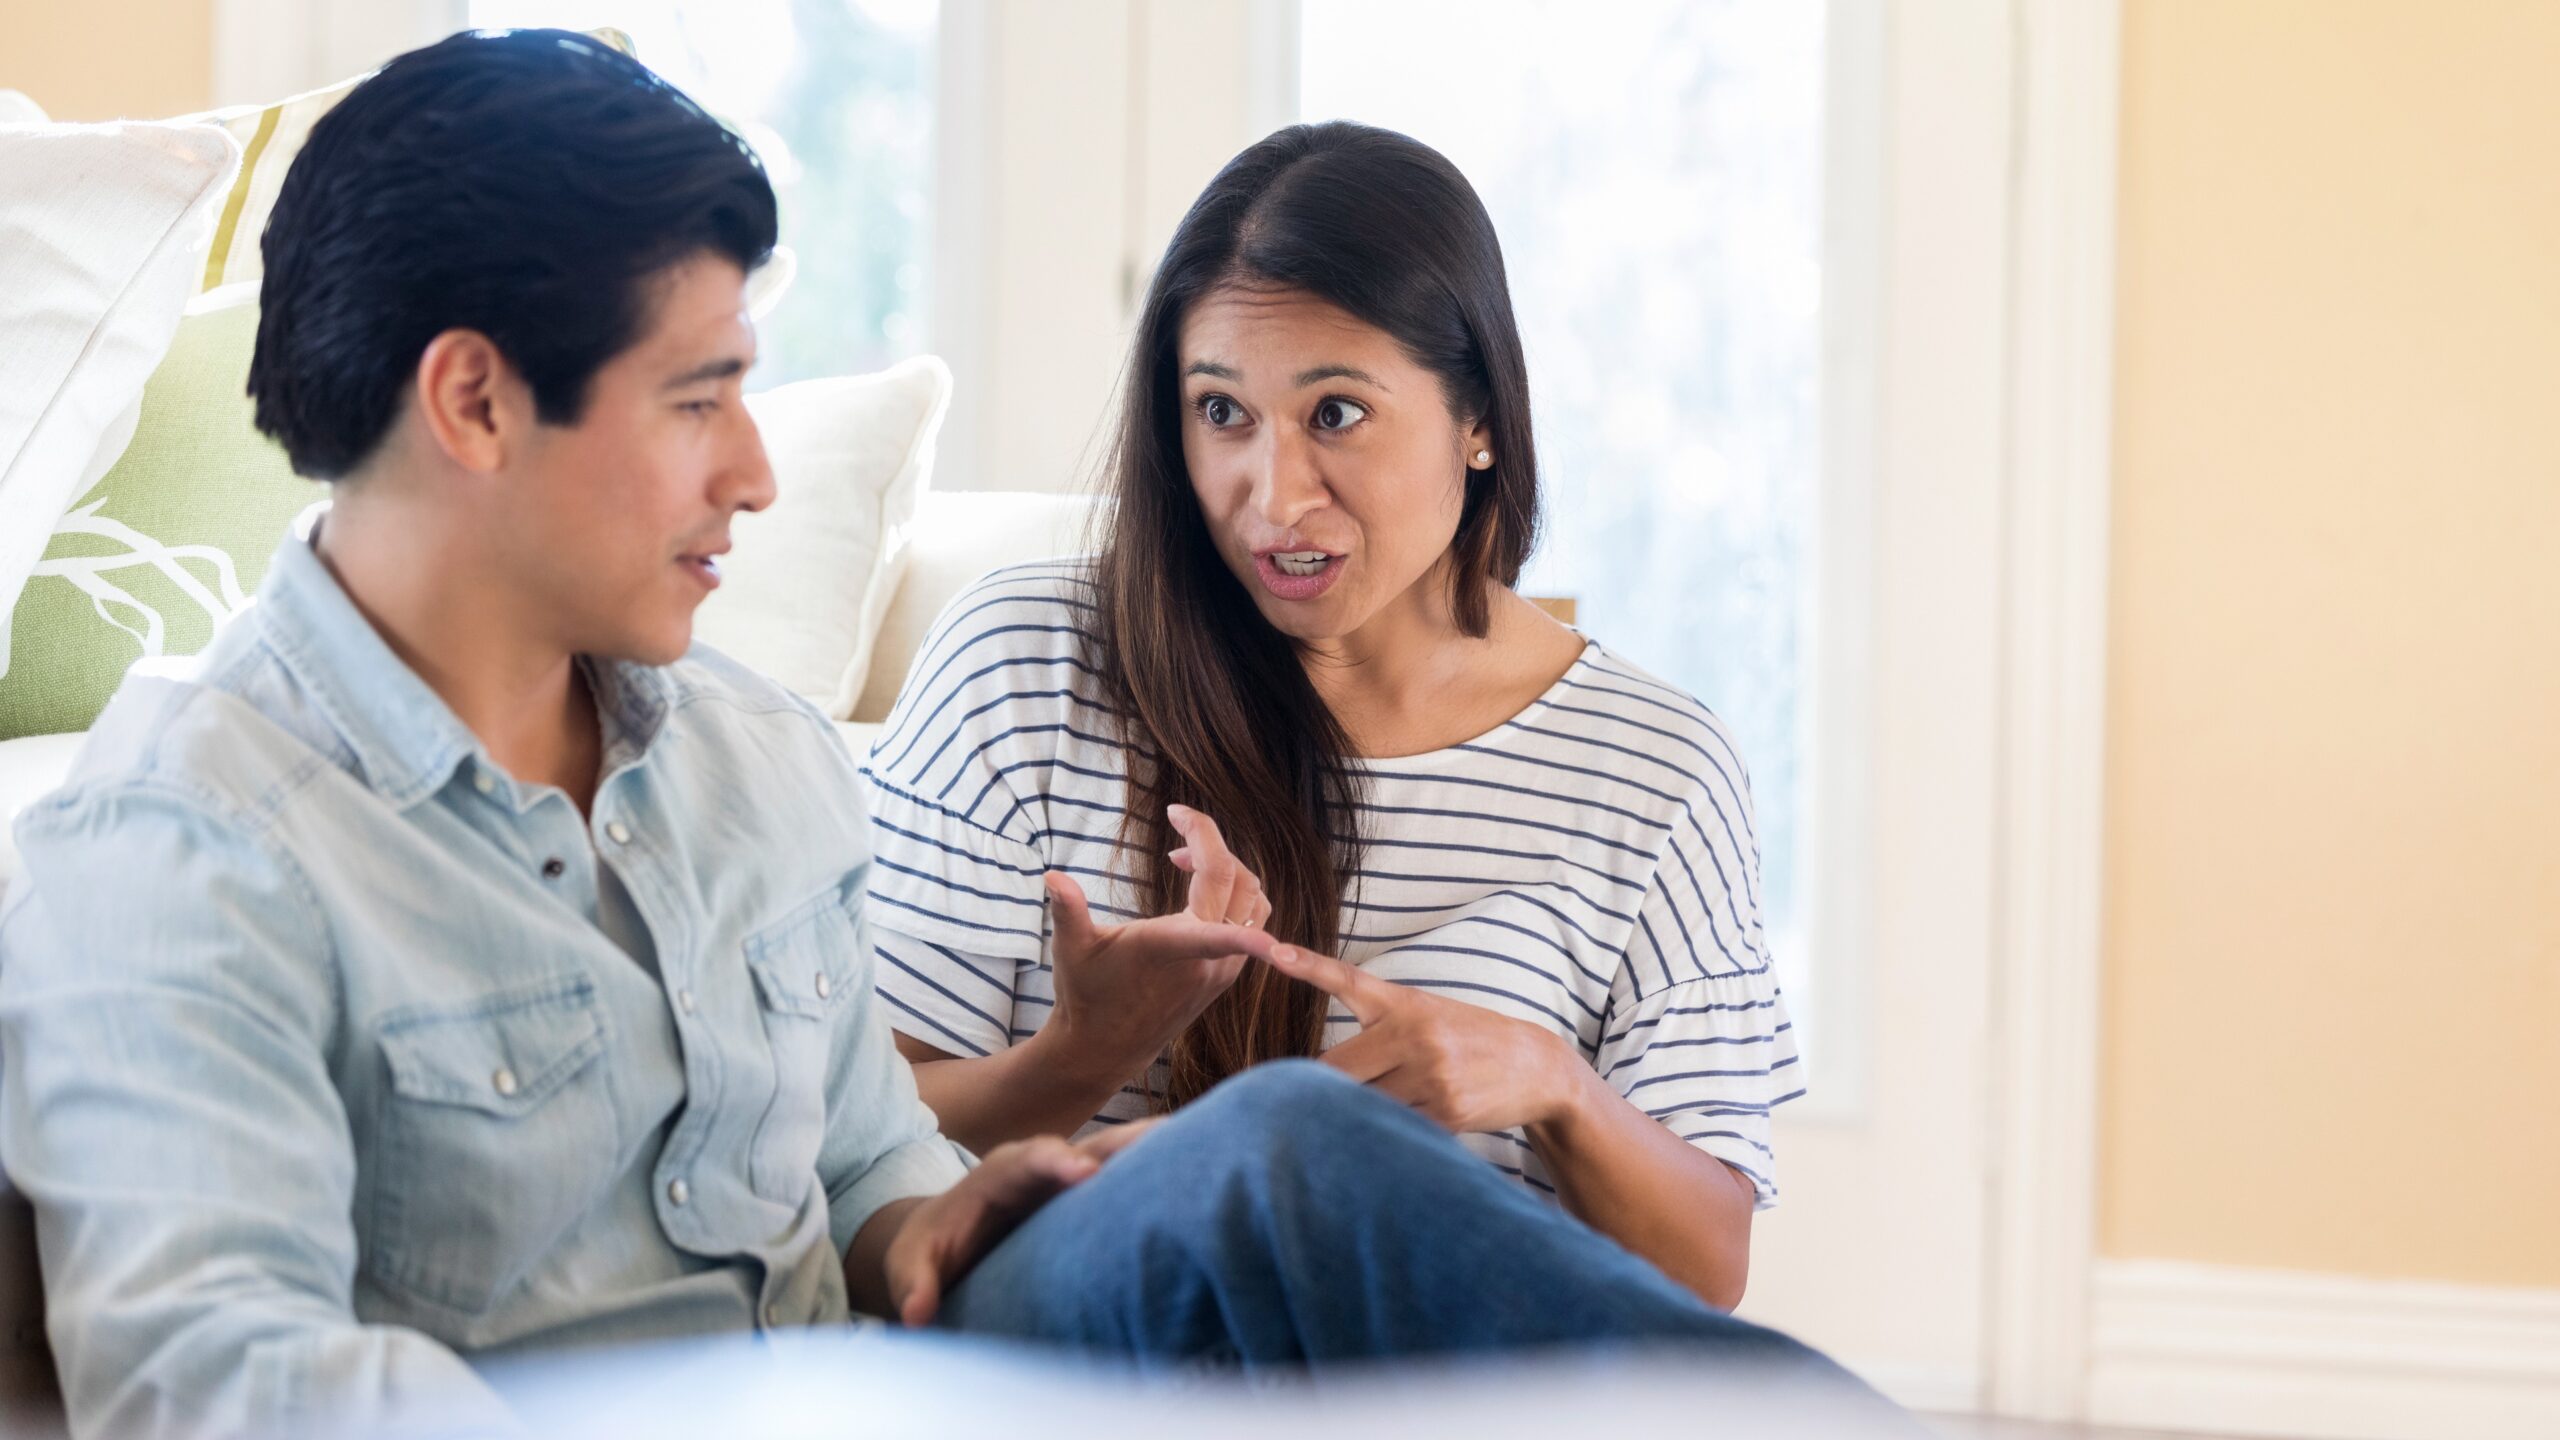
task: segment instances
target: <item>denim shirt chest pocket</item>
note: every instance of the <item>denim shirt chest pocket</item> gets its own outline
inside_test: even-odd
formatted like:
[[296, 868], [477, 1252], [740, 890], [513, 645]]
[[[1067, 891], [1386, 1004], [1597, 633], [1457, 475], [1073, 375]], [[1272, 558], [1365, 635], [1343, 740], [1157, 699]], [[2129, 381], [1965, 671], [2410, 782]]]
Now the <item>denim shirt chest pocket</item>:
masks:
[[743, 954], [757, 991], [773, 1066], [775, 1091], [757, 1128], [749, 1165], [751, 1185], [763, 1198], [797, 1206], [814, 1185], [826, 1129], [831, 1064], [840, 1016], [852, 990], [868, 976], [859, 951], [862, 940], [843, 885], [831, 885], [747, 939]]
[[417, 1298], [472, 1315], [488, 1311], [597, 1203], [615, 1180], [618, 1125], [606, 1059], [608, 1033], [592, 980], [571, 974], [515, 986], [455, 1006], [409, 1007], [384, 1016], [374, 1027], [388, 1077], [377, 1117], [369, 1267], [380, 1280]]

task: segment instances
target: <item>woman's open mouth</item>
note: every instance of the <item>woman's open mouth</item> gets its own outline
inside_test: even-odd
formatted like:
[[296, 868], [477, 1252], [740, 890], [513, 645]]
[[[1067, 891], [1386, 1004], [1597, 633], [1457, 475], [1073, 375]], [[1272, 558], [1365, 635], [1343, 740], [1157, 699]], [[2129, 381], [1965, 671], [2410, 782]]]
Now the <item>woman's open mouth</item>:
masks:
[[1255, 557], [1257, 574], [1264, 588], [1276, 598], [1288, 601], [1309, 601], [1321, 595], [1338, 579], [1344, 565], [1344, 557], [1317, 550], [1258, 552]]

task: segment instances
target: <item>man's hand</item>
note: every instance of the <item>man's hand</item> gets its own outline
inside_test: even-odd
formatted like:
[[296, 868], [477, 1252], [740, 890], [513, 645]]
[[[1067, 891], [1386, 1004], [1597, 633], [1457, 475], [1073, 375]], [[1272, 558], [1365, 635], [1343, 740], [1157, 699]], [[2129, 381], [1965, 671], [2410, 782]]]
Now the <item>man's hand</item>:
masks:
[[1055, 1195], [1091, 1177], [1109, 1158], [1129, 1146], [1157, 1122], [1150, 1119], [1112, 1128], [1079, 1143], [1048, 1136], [1000, 1145], [952, 1189], [915, 1203], [900, 1222], [883, 1258], [888, 1299], [899, 1321], [912, 1329], [928, 1325], [939, 1310], [943, 1295], [1001, 1241]]
[[1555, 1032], [1483, 1008], [1377, 978], [1336, 959], [1283, 944], [1268, 949], [1269, 964], [1345, 1003], [1362, 1026], [1359, 1034], [1321, 1055], [1324, 1064], [1407, 1104], [1455, 1133], [1490, 1132], [1548, 1123], [1565, 1117], [1592, 1089], [1592, 1069]]
[[1228, 851], [1213, 819], [1177, 805], [1167, 813], [1187, 843], [1171, 857], [1190, 877], [1186, 908], [1177, 914], [1111, 926], [1096, 926], [1081, 887], [1061, 871], [1045, 876], [1053, 923], [1052, 956], [1057, 1007], [1035, 1040], [1049, 1065], [1066, 1074], [1109, 1079], [1114, 1086], [1144, 1071], [1183, 1029], [1238, 977], [1247, 957], [1268, 945], [1258, 928], [1272, 912], [1259, 880]]

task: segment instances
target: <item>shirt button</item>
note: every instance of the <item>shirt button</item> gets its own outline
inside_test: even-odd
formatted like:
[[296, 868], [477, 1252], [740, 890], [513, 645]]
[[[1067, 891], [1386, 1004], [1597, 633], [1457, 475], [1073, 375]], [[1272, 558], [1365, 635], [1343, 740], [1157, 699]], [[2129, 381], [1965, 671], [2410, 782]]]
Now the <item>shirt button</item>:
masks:
[[823, 972], [818, 972], [814, 979], [814, 989], [818, 997], [823, 1000], [829, 997], [831, 990], [831, 983], [828, 976]]
[[565, 862], [559, 857], [546, 858], [541, 868], [541, 872], [546, 879], [559, 879], [565, 872]]
[[668, 1197], [673, 1206], [684, 1207], [689, 1201], [689, 1186], [683, 1178], [679, 1177], [670, 1181], [668, 1187]]
[[517, 1093], [519, 1086], [517, 1078], [510, 1068], [500, 1067], [492, 1077], [493, 1088], [500, 1097], [512, 1097]]
[[627, 844], [631, 838], [631, 833], [625, 825], [618, 821], [607, 824], [606, 836], [617, 845]]
[[484, 796], [493, 794], [496, 787], [494, 778], [486, 769], [475, 772], [473, 783], [477, 791]]
[[685, 1014], [690, 1015], [694, 1013], [696, 1007], [694, 998], [689, 989], [679, 990], [677, 998], [679, 1009]]

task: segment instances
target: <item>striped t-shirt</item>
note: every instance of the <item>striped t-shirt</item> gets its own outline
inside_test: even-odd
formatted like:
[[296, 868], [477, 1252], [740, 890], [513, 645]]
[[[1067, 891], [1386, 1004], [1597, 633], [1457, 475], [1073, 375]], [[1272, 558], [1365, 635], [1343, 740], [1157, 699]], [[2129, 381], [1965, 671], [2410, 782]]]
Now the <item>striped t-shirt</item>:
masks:
[[[1519, 715], [1475, 739], [1426, 754], [1364, 762], [1363, 867], [1350, 877], [1342, 922], [1343, 958], [1373, 974], [1490, 1008], [1563, 1035], [1631, 1103], [1752, 1179], [1762, 1208], [1776, 1197], [1769, 1112], [1803, 1093], [1794, 1038], [1763, 941], [1752, 808], [1744, 772], [1724, 727], [1696, 701], [1589, 642], [1568, 672]], [[1104, 921], [1135, 918], [1129, 859], [1118, 839], [1126, 796], [1120, 729], [1086, 653], [1094, 610], [1089, 561], [1064, 560], [1000, 569], [961, 594], [938, 620], [870, 757], [875, 853], [870, 893], [880, 989], [896, 1029], [952, 1054], [985, 1055], [1033, 1035], [1054, 1009], [1042, 871], [1073, 874]], [[1461, 1136], [1470, 1149], [1531, 1187], [1552, 1194], [1552, 1179], [1521, 1133]], [[1147, 1113], [1146, 1089], [1128, 1086], [1095, 1121], [1107, 1125]], [[1325, 1043], [1348, 1040], [1358, 1025], [1337, 1003]]]

